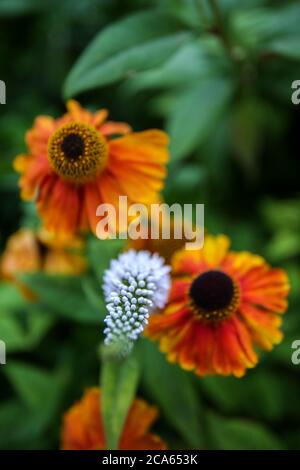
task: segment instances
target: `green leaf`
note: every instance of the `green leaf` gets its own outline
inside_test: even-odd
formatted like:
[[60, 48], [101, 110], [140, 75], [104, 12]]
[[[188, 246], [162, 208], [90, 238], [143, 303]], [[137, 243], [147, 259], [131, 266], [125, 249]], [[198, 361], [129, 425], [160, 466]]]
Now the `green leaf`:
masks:
[[277, 38], [270, 42], [268, 44], [266, 48], [268, 52], [272, 52], [280, 55], [287, 58], [291, 59], [300, 60], [300, 35], [289, 35], [289, 36]]
[[183, 192], [187, 192], [187, 190], [193, 191], [197, 188], [199, 188], [205, 179], [206, 175], [206, 171], [204, 167], [200, 167], [199, 164], [192, 163], [183, 165], [178, 172], [170, 175], [169, 180], [166, 184], [166, 188], [170, 187], [170, 189], [175, 188], [177, 194], [180, 190]]
[[[165, 119], [172, 113], [175, 106], [177, 102], [177, 91], [176, 89], [171, 92], [161, 93], [154, 97], [152, 99], [149, 104], [149, 109], [152, 114], [162, 117]], [[130, 91], [131, 93], [131, 88]]]
[[266, 132], [266, 124], [268, 121], [267, 106], [261, 101], [251, 96], [239, 101], [239, 102], [234, 110], [233, 119], [233, 145], [236, 156], [237, 159], [245, 173], [245, 175], [254, 177], [257, 176], [258, 157], [259, 157], [263, 147], [263, 144]]
[[193, 151], [198, 146], [202, 145], [206, 138], [213, 132], [219, 118], [229, 101], [232, 93], [232, 84], [228, 81], [224, 79], [213, 79], [209, 80], [205, 80], [180, 94], [172, 114], [169, 119], [167, 126], [168, 131], [171, 137], [171, 153], [173, 162], [183, 158]]
[[189, 445], [195, 448], [201, 448], [204, 444], [204, 436], [203, 431], [204, 417], [199, 393], [194, 385], [192, 374], [184, 371], [175, 365], [169, 364], [164, 356], [157, 350], [157, 345], [146, 340], [140, 342], [139, 347], [140, 362], [142, 363], [142, 379], [145, 391], [156, 403], [169, 422]]
[[282, 39], [287, 36], [299, 33], [300, 9], [298, 2], [289, 4], [276, 8], [267, 7], [255, 8], [243, 11], [238, 9], [233, 13], [230, 19], [231, 23], [230, 27], [235, 40], [240, 45], [251, 50], [267, 50], [269, 42], [273, 40]]
[[197, 2], [194, 0], [184, 0], [186, 1], [178, 0], [165, 0], [162, 3], [161, 0], [156, 0], [159, 6], [163, 6], [169, 13], [190, 27], [199, 29], [205, 26], [205, 22], [207, 10], [205, 3], [201, 1]]
[[35, 274], [27, 274], [21, 276], [22, 281], [35, 293], [38, 295], [39, 303], [39, 307], [45, 307], [52, 310], [55, 314], [59, 314], [76, 321], [88, 323], [100, 323], [103, 317], [105, 311], [105, 307], [101, 295], [101, 287], [99, 284], [99, 304], [97, 308], [94, 302], [92, 303], [88, 300], [85, 293], [89, 279], [85, 276], [54, 276], [39, 273]]
[[282, 230], [276, 233], [270, 242], [267, 247], [266, 253], [269, 259], [275, 262], [281, 261], [285, 260], [290, 259], [300, 254], [300, 243], [299, 232], [294, 232], [287, 229], [286, 230]]
[[103, 360], [101, 372], [100, 384], [102, 392], [102, 411], [106, 437], [107, 448], [111, 450], [117, 449], [120, 438], [122, 434], [124, 424], [131, 405], [134, 399], [139, 376], [139, 369], [138, 364], [134, 357], [130, 356], [123, 360], [117, 361], [105, 358]]
[[120, 20], [108, 26], [97, 35], [83, 53], [75, 65], [72, 73], [78, 74], [90, 67], [114, 55], [143, 42], [161, 37], [172, 33], [178, 30], [178, 24], [170, 20], [167, 15], [156, 10], [150, 10], [136, 13]]
[[139, 73], [136, 77], [131, 80], [128, 85], [129, 90], [137, 90], [151, 88], [171, 87], [186, 84], [197, 81], [206, 77], [216, 75], [216, 71], [226, 64], [221, 43], [216, 38], [209, 36], [202, 36], [201, 39], [192, 38], [184, 43], [166, 62], [159, 67], [151, 70]]
[[93, 238], [88, 243], [87, 253], [90, 264], [93, 270], [97, 277], [98, 283], [102, 283], [104, 271], [109, 268], [110, 262], [111, 260], [116, 258], [123, 249], [126, 242], [126, 240], [122, 240], [118, 239], [114, 240], [101, 240]]
[[29, 410], [30, 414], [30, 418], [34, 423], [36, 435], [42, 433], [48, 424], [52, 421], [59, 410], [59, 406], [61, 402], [62, 396], [68, 377], [68, 372], [65, 368], [50, 372], [25, 363], [15, 361], [15, 362], [10, 361], [3, 369], [23, 404], [25, 410]]
[[[257, 419], [263, 419], [271, 421], [278, 421], [286, 410], [286, 387], [283, 381], [272, 372], [264, 370], [260, 371], [249, 371], [247, 375], [241, 380], [237, 380], [232, 377], [206, 377], [198, 381], [201, 390], [211, 402], [224, 412], [229, 413], [246, 414]], [[290, 392], [291, 400], [295, 393], [292, 386]]]
[[212, 449], [221, 450], [282, 450], [284, 447], [278, 439], [276, 435], [262, 425], [254, 422], [240, 419], [226, 419], [210, 412], [207, 417], [208, 430], [210, 435], [211, 445]]
[[240, 0], [218, 0], [219, 2], [221, 11], [226, 14], [233, 10], [240, 9], [238, 10], [245, 9], [253, 9], [254, 7], [261, 6], [262, 2], [262, 0], [243, 0], [243, 2], [240, 2]]
[[267, 223], [274, 234], [271, 240], [267, 246], [267, 254], [271, 260], [278, 262], [283, 260], [292, 259], [300, 253], [299, 229], [300, 227], [300, 204], [298, 199], [276, 200], [268, 199], [263, 201], [261, 208], [262, 214]]
[[41, 427], [38, 421], [38, 415], [34, 416], [31, 411], [18, 401], [14, 399], [12, 400], [8, 400], [0, 404], [0, 429], [6, 431], [0, 433], [0, 445], [1, 449], [19, 449], [29, 442], [30, 442], [40, 434]]
[[[41, 410], [46, 407], [51, 408], [56, 402], [61, 391], [61, 386], [65, 383], [65, 379], [62, 378], [61, 372], [49, 372], [31, 365], [25, 363], [14, 361], [10, 361], [10, 363], [5, 366], [5, 372], [18, 394], [26, 406], [33, 410]], [[51, 398], [49, 395], [48, 390], [51, 389]], [[45, 397], [47, 397], [47, 401], [45, 403]]]
[[179, 32], [177, 24], [165, 14], [158, 11], [147, 11], [135, 14], [109, 26], [100, 32], [84, 52], [67, 77], [64, 88], [64, 94], [68, 97], [80, 92], [117, 81], [135, 73], [136, 71], [148, 69], [157, 66], [169, 57], [188, 37], [189, 33]]
[[284, 230], [286, 229], [298, 231], [300, 227], [300, 203], [299, 199], [294, 199], [276, 200], [268, 199], [262, 202], [262, 212], [263, 216], [268, 224], [272, 230]]
[[300, 435], [300, 431], [299, 426], [297, 429], [293, 429], [287, 432], [285, 432], [284, 438], [288, 443], [288, 447], [289, 449], [298, 451], [299, 449]]
[[54, 319], [46, 312], [32, 309], [21, 316], [9, 311], [2, 311], [0, 314], [0, 326], [1, 338], [5, 343], [8, 352], [12, 352], [30, 350], [37, 346], [38, 344], [53, 324]]
[[84, 277], [81, 284], [83, 293], [85, 296], [89, 304], [98, 312], [99, 316], [99, 320], [104, 318], [106, 309], [102, 295], [102, 283], [91, 277]]
[[19, 309], [23, 307], [27, 304], [25, 300], [18, 290], [15, 285], [9, 282], [1, 282], [0, 285], [0, 300], [1, 308], [4, 310], [14, 310]]
[[15, 17], [15, 16], [27, 14], [44, 9], [48, 2], [40, 2], [40, 0], [1, 0], [0, 5], [0, 16], [7, 17]]

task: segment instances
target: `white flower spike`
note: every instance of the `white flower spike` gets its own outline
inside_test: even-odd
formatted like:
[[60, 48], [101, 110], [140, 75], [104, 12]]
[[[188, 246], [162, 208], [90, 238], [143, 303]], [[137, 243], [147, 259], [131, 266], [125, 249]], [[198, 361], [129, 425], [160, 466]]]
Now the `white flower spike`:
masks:
[[124, 354], [128, 354], [132, 348], [134, 341], [136, 341], [148, 322], [148, 318], [153, 310], [159, 308], [163, 308], [167, 301], [170, 285], [170, 267], [164, 264], [164, 259], [157, 254], [152, 254], [146, 251], [139, 251], [131, 250], [120, 255], [117, 260], [112, 260], [109, 268], [104, 275], [104, 282], [103, 287], [108, 314], [105, 319], [106, 327], [104, 330], [105, 337], [104, 341], [106, 345], [119, 346]]

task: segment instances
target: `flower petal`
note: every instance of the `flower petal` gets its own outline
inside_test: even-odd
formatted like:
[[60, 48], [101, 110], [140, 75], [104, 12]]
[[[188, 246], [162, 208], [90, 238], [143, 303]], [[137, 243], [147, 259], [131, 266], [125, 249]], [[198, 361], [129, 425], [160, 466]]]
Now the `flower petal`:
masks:
[[169, 296], [169, 302], [171, 303], [178, 302], [184, 300], [188, 294], [189, 289], [191, 284], [191, 279], [188, 277], [184, 277], [186, 278], [175, 279], [172, 284], [171, 289]]
[[40, 116], [35, 119], [33, 128], [29, 130], [26, 134], [26, 142], [30, 150], [31, 154], [37, 157], [47, 156], [47, 152], [48, 142], [51, 135], [54, 131], [56, 126], [54, 119], [48, 116]]
[[78, 189], [71, 184], [62, 180], [54, 175], [44, 181], [41, 187], [37, 203], [38, 210], [44, 220], [46, 229], [58, 232], [73, 233], [77, 229], [82, 203], [80, 199]]
[[66, 105], [68, 112], [64, 117], [70, 118], [70, 120], [75, 121], [91, 124], [93, 120], [93, 114], [81, 107], [81, 105], [75, 100], [69, 100]]
[[188, 274], [193, 275], [201, 272], [203, 268], [203, 264], [201, 259], [201, 255], [199, 250], [187, 250], [183, 249], [176, 251], [172, 259], [172, 271], [174, 275], [183, 274]]
[[[107, 121], [106, 123], [102, 124], [98, 131], [100, 131], [102, 135], [106, 136], [117, 135], [124, 135], [129, 134], [132, 130], [130, 126], [126, 123], [122, 122]], [[97, 123], [96, 127], [100, 126]]]
[[209, 268], [219, 267], [227, 254], [230, 244], [229, 238], [227, 236], [223, 235], [214, 236], [210, 235], [206, 235], [204, 241], [204, 245], [201, 253], [204, 261]]
[[38, 188], [39, 188], [43, 181], [53, 173], [49, 166], [47, 159], [42, 156], [40, 157], [36, 157], [23, 155], [19, 155], [14, 162], [14, 169], [22, 174], [19, 183], [21, 190], [21, 198], [27, 201], [36, 198]]
[[254, 352], [249, 332], [242, 322], [235, 316], [221, 323], [215, 330], [215, 347], [212, 360], [215, 373], [222, 375], [228, 375], [232, 374], [238, 377], [242, 377], [246, 373], [246, 368], [250, 368], [255, 366], [257, 362], [257, 357], [255, 352]]
[[147, 204], [153, 202], [157, 202], [157, 194], [163, 187], [163, 180], [154, 176], [156, 175], [148, 175], [137, 171], [132, 167], [127, 168], [121, 164], [115, 166], [110, 170], [122, 188], [121, 193], [128, 196], [130, 200], [138, 202]]
[[254, 341], [257, 345], [263, 349], [267, 350], [271, 350], [275, 344], [279, 344], [283, 337], [283, 335], [279, 328], [281, 326], [282, 320], [280, 316], [275, 314], [272, 314], [249, 304], [243, 303], [239, 308], [240, 314], [243, 318], [251, 332], [252, 337]]
[[91, 182], [84, 185], [84, 204], [85, 208], [88, 218], [90, 228], [94, 234], [96, 233], [96, 229], [99, 221], [99, 217], [97, 215], [97, 207], [103, 202], [99, 191], [97, 182]]
[[146, 162], [166, 164], [169, 158], [169, 154], [167, 149], [168, 141], [168, 137], [166, 133], [158, 130], [149, 130], [147, 131], [132, 133], [123, 137], [109, 141], [110, 152], [119, 162], [123, 161]]
[[284, 270], [280, 269], [270, 269], [267, 264], [257, 268], [249, 272], [242, 281], [242, 296], [243, 302], [248, 302], [254, 305], [258, 305], [267, 310], [277, 313], [282, 313], [286, 311], [287, 307], [287, 298], [290, 288], [288, 278]]

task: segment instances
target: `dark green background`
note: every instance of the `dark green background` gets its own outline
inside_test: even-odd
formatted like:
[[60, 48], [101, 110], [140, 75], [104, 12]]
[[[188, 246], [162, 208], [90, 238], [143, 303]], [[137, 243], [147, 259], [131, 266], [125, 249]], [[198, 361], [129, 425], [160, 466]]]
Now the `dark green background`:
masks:
[[[299, 295], [300, 278], [299, 119], [300, 108], [291, 103], [291, 82], [300, 78], [300, 2], [219, 0], [219, 14], [211, 9], [212, 2], [198, 0], [55, 0], [42, 2], [37, 0], [0, 0], [0, 77], [7, 85], [7, 105], [0, 105], [0, 245], [2, 250], [8, 236], [22, 225], [32, 226], [37, 223], [33, 206], [23, 204], [19, 199], [17, 180], [11, 165], [15, 155], [25, 150], [24, 134], [38, 114], [58, 116], [64, 111], [65, 96], [74, 96], [90, 109], [109, 107], [111, 119], [128, 121], [136, 130], [152, 127], [165, 128], [171, 133], [171, 160], [165, 194], [166, 201], [205, 203], [206, 228], [215, 233], [223, 232], [231, 236], [234, 249], [249, 250], [264, 256], [273, 264], [287, 268], [292, 282], [289, 311], [284, 320], [285, 341], [270, 353], [264, 355], [259, 365], [242, 379], [216, 377], [200, 379], [166, 363], [153, 344], [143, 339], [137, 352], [143, 365], [139, 393], [160, 408], [161, 417], [156, 426], [157, 432], [165, 438], [170, 448], [253, 449], [300, 448], [300, 430], [299, 367], [291, 363], [291, 342], [300, 338]], [[8, 349], [7, 365], [0, 367], [0, 448], [57, 448], [62, 414], [82, 393], [85, 386], [97, 384], [99, 364], [97, 350], [101, 335], [101, 321], [105, 312], [100, 295], [100, 282], [103, 270], [120, 247], [110, 242], [105, 247], [91, 239], [88, 245], [91, 266], [87, 275], [79, 279], [49, 279], [39, 274], [25, 279], [40, 294], [41, 302], [34, 305], [26, 303], [10, 285], [0, 283], [0, 339], [5, 339]], [[68, 76], [73, 65], [95, 35], [115, 21], [147, 9], [154, 10], [151, 14], [158, 29], [156, 38], [168, 36], [171, 46], [166, 52], [158, 42], [151, 59], [142, 51], [147, 42], [139, 38], [133, 52], [127, 48], [117, 57], [107, 48], [107, 56], [125, 69], [114, 80], [104, 79], [107, 57], [97, 61], [99, 50], [95, 47], [92, 64], [82, 66], [79, 80]], [[104, 66], [92, 88], [89, 83], [94, 66]], [[118, 32], [113, 32], [109, 44], [118, 41]]]

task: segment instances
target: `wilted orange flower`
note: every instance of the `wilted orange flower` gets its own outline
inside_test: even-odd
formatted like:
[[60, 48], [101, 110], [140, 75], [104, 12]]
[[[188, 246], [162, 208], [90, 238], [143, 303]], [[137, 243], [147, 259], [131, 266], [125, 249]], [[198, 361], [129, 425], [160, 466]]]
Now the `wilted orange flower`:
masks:
[[[30, 229], [23, 228], [18, 231], [9, 238], [4, 252], [1, 258], [0, 267], [1, 276], [6, 280], [14, 282], [21, 290], [27, 299], [33, 300], [37, 297], [17, 278], [18, 274], [25, 273], [32, 273], [40, 271], [50, 274], [61, 274], [70, 275], [81, 274], [86, 268], [86, 262], [82, 254], [78, 249], [80, 246], [81, 241], [77, 239], [67, 240], [53, 239], [46, 231], [36, 232]], [[68, 246], [64, 245], [68, 241]]]
[[259, 358], [253, 348], [256, 345], [265, 350], [269, 350], [282, 339], [280, 314], [286, 312], [289, 287], [287, 275], [282, 269], [272, 269], [262, 257], [246, 252], [229, 252], [229, 239], [223, 235], [218, 236], [206, 236], [203, 249], [192, 251], [179, 250], [173, 257], [173, 281], [168, 304], [162, 314], [151, 315], [146, 335], [155, 340], [159, 340], [161, 351], [166, 353], [169, 361], [179, 363], [183, 369], [193, 370], [199, 375], [213, 374], [243, 376], [247, 368], [255, 367]]
[[166, 263], [170, 263], [172, 257], [175, 252], [184, 246], [186, 242], [191, 240], [191, 237], [186, 239], [184, 232], [182, 232], [182, 238], [175, 238], [176, 228], [179, 224], [179, 228], [182, 228], [182, 222], [173, 218], [172, 217], [169, 221], [170, 236], [167, 238], [162, 238], [162, 230], [164, 222], [160, 221], [159, 234], [159, 238], [151, 238], [151, 233], [150, 220], [145, 234], [146, 235], [141, 234], [142, 236], [135, 240], [129, 240], [128, 245], [128, 249], [141, 250], [146, 250], [152, 253], [157, 253], [165, 259]]
[[166, 172], [165, 165], [168, 159], [168, 137], [163, 131], [151, 130], [133, 133], [129, 125], [123, 123], [106, 121], [108, 113], [105, 109], [92, 114], [84, 109], [76, 102], [72, 100], [67, 103], [68, 112], [62, 117], [56, 120], [48, 116], [41, 116], [36, 119], [34, 126], [27, 134], [26, 139], [30, 155], [21, 155], [16, 158], [14, 167], [22, 175], [20, 179], [21, 195], [24, 200], [31, 200], [36, 198], [38, 211], [49, 231], [73, 233], [80, 229], [90, 229], [95, 232], [97, 223], [100, 219], [96, 214], [96, 209], [100, 203], [110, 203], [118, 209], [119, 195], [128, 196], [128, 204], [139, 202], [147, 204], [155, 201], [158, 193], [162, 188]]
[[[65, 450], [106, 450], [105, 435], [100, 412], [101, 402], [101, 391], [95, 387], [87, 390], [81, 400], [71, 407], [64, 416], [62, 432], [62, 448]], [[156, 408], [147, 404], [144, 400], [136, 399], [131, 406], [125, 423], [124, 428], [119, 445], [119, 450], [163, 450], [167, 448], [162, 440], [156, 435], [150, 433], [149, 429], [153, 423], [157, 418], [158, 413]]]

